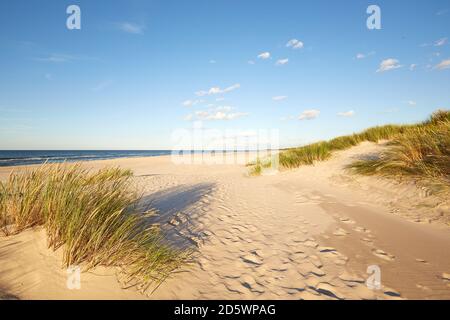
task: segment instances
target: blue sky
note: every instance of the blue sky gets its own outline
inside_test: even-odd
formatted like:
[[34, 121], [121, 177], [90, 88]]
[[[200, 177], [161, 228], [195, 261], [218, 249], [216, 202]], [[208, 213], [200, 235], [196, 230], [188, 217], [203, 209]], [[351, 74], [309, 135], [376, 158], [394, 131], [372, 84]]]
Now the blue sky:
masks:
[[[0, 2], [0, 149], [169, 149], [173, 146], [172, 133], [178, 128], [190, 128], [195, 120], [201, 120], [205, 128], [252, 130], [279, 129], [281, 146], [291, 146], [350, 133], [378, 124], [393, 123], [408, 123], [422, 120], [438, 108], [450, 109], [450, 3], [444, 0], [426, 1], [397, 0], [393, 1], [297, 1], [216, 0], [112, 1], [39, 1], [8, 0]], [[366, 26], [366, 9], [371, 3], [381, 7], [382, 30], [369, 30]], [[67, 30], [66, 25], [66, 8], [73, 3], [81, 7], [81, 30]]]

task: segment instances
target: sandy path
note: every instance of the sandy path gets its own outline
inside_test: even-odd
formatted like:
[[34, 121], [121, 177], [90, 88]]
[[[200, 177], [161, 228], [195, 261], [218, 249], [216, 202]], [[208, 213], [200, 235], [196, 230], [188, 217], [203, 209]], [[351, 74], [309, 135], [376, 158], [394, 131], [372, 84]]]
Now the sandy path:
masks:
[[[252, 178], [245, 177], [246, 168], [239, 166], [173, 165], [168, 157], [108, 160], [89, 163], [89, 166], [100, 167], [110, 163], [132, 168], [137, 176], [136, 181], [145, 193], [142, 203], [143, 208], [153, 206], [160, 210], [157, 219], [173, 243], [187, 245], [197, 248], [194, 262], [184, 267], [165, 282], [149, 297], [155, 299], [279, 299], [392, 298], [427, 298], [450, 299], [450, 283], [442, 278], [442, 273], [450, 271], [450, 231], [435, 218], [448, 209], [435, 199], [411, 187], [407, 188], [375, 179], [350, 176], [343, 171], [343, 166], [355, 157], [379, 151], [381, 147], [373, 144], [363, 144], [350, 150], [338, 153], [331, 160], [317, 165], [275, 175]], [[23, 298], [115, 298], [119, 299], [144, 297], [132, 290], [121, 290], [111, 270], [96, 270], [89, 274], [82, 273], [82, 290], [68, 290], [65, 285], [65, 272], [58, 263], [58, 254], [47, 251], [43, 233], [30, 231], [13, 237], [0, 239], [0, 289]], [[383, 290], [371, 290], [364, 284], [368, 265], [379, 265]], [[422, 222], [431, 217], [438, 222], [430, 224], [411, 222], [410, 219]], [[427, 202], [428, 208], [414, 207], [417, 202]], [[0, 178], [6, 175], [10, 169], [0, 168]]]

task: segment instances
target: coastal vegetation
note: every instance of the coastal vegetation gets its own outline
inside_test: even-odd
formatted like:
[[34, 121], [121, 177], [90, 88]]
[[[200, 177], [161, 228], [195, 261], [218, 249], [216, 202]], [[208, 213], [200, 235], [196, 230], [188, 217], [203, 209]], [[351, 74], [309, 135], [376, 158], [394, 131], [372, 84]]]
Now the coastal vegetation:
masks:
[[134, 189], [132, 182], [133, 175], [131, 171], [117, 168], [107, 168], [94, 172], [83, 168], [78, 164], [72, 165], [64, 164], [52, 165], [46, 164], [37, 168], [19, 172], [12, 172], [6, 182], [0, 184], [0, 230], [7, 236], [34, 227], [45, 227], [48, 240], [48, 246], [54, 250], [62, 247], [64, 267], [76, 265], [88, 270], [98, 266], [117, 267], [123, 276], [122, 281], [128, 285], [136, 285], [143, 292], [153, 284], [159, 284], [176, 268], [182, 263], [185, 253], [175, 249], [167, 244], [157, 227], [149, 223], [149, 218], [155, 213], [154, 209], [141, 214], [137, 208], [139, 195]]
[[[279, 163], [281, 169], [291, 169], [306, 165], [313, 165], [318, 161], [328, 160], [335, 151], [344, 150], [366, 141], [377, 143], [381, 141], [387, 141], [387, 149], [374, 158], [357, 161], [351, 164], [347, 168], [355, 173], [369, 175], [381, 175], [400, 179], [412, 178], [425, 184], [438, 193], [448, 189], [450, 185], [450, 111], [438, 110], [432, 114], [428, 120], [417, 124], [409, 125], [389, 125], [373, 127], [359, 133], [338, 137], [328, 141], [322, 141], [300, 147], [283, 150], [279, 153]], [[259, 159], [250, 165], [250, 175], [260, 175], [264, 169], [263, 163], [268, 163]]]

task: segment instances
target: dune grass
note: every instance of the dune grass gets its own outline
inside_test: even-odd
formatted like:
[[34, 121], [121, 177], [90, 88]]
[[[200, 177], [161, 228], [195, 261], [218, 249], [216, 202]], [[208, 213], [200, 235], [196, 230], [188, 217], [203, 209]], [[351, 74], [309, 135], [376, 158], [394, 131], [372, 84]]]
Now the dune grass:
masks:
[[73, 165], [62, 164], [58, 165], [44, 165], [36, 169], [20, 173], [11, 173], [6, 183], [0, 183], [0, 227], [5, 235], [13, 234], [35, 226], [43, 226], [47, 233], [49, 247], [53, 249], [63, 248], [63, 266], [78, 265], [87, 270], [97, 266], [111, 266], [118, 267], [124, 276], [124, 281], [129, 284], [138, 286], [141, 290], [145, 290], [153, 284], [158, 284], [166, 278], [171, 271], [178, 267], [183, 260], [183, 253], [165, 244], [159, 230], [148, 223], [148, 217], [155, 212], [150, 211], [143, 214], [136, 211], [136, 204], [139, 198], [132, 186], [132, 171], [115, 168], [109, 168], [94, 172], [84, 169], [78, 164]]
[[[449, 163], [445, 155], [448, 149], [446, 142], [448, 138], [448, 123], [450, 123], [450, 111], [438, 110], [428, 120], [418, 124], [408, 125], [389, 125], [372, 127], [362, 132], [350, 135], [338, 137], [328, 141], [323, 141], [295, 148], [292, 148], [281, 151], [279, 155], [279, 162], [280, 168], [291, 169], [306, 165], [312, 165], [318, 161], [324, 161], [330, 158], [334, 151], [344, 150], [357, 145], [365, 141], [375, 142], [376, 143], [383, 140], [398, 141], [398, 144], [404, 145], [404, 158], [410, 160], [405, 160], [404, 164], [406, 167], [406, 161], [410, 161], [409, 166], [413, 161], [418, 167], [414, 152], [420, 152], [423, 159], [421, 164], [423, 173], [433, 177], [442, 176], [446, 169], [442, 167]], [[356, 172], [368, 174], [370, 172], [392, 174], [394, 170], [399, 173], [399, 167], [395, 169], [393, 164], [387, 165], [387, 154], [384, 158], [384, 164], [381, 160], [358, 162], [352, 166]], [[260, 175], [264, 169], [260, 164], [263, 160], [259, 159], [250, 165], [250, 175]], [[393, 160], [393, 153], [397, 153], [400, 158], [400, 148], [396, 148], [390, 153]], [[418, 168], [412, 170], [405, 167], [403, 171], [418, 173]], [[431, 145], [430, 149], [423, 148], [425, 145]], [[406, 154], [406, 148], [409, 148], [409, 154]], [[427, 153], [431, 154], [428, 156], [423, 156]], [[419, 151], [415, 148], [422, 148]], [[387, 173], [390, 167], [391, 172]]]
[[260, 159], [262, 158], [257, 158], [256, 161], [252, 162], [246, 165], [250, 167], [249, 174], [251, 176], [258, 176], [262, 174], [263, 170], [271, 167], [273, 162], [272, 157], [273, 159], [273, 156], [269, 158]]
[[411, 126], [389, 125], [384, 126], [379, 126], [367, 129], [361, 133], [338, 137], [328, 141], [323, 141], [296, 148], [288, 149], [280, 153], [279, 158], [280, 166], [286, 168], [296, 168], [305, 165], [312, 165], [317, 161], [323, 161], [329, 159], [334, 151], [344, 150], [357, 145], [364, 141], [377, 142], [381, 140], [386, 140], [391, 138], [406, 131]]
[[450, 111], [437, 111], [428, 120], [421, 124], [410, 128], [402, 134], [395, 137], [389, 142], [389, 148], [375, 159], [361, 160], [350, 164], [348, 168], [357, 173], [367, 175], [380, 175], [392, 177], [400, 179], [407, 178], [412, 178], [432, 191], [438, 194], [442, 192], [447, 193], [450, 187]]

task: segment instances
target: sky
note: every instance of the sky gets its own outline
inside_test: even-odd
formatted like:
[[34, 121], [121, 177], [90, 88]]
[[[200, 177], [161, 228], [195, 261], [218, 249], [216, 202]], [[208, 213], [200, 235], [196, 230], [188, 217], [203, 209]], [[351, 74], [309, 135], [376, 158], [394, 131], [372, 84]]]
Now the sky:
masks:
[[[148, 149], [171, 149], [178, 143], [174, 137], [179, 130], [200, 127], [251, 135], [262, 130], [278, 130], [280, 147], [294, 146], [359, 131], [371, 126], [392, 123], [411, 123], [423, 120], [435, 110], [450, 109], [450, 2], [446, 0], [370, 0], [311, 1], [285, 0], [179, 0], [149, 1], [127, 0], [107, 1], [43, 0], [39, 1], [5, 0], [0, 2], [0, 150]], [[81, 11], [81, 30], [68, 30], [66, 8], [77, 4]], [[367, 29], [367, 6], [377, 4], [381, 11], [381, 29]]]

